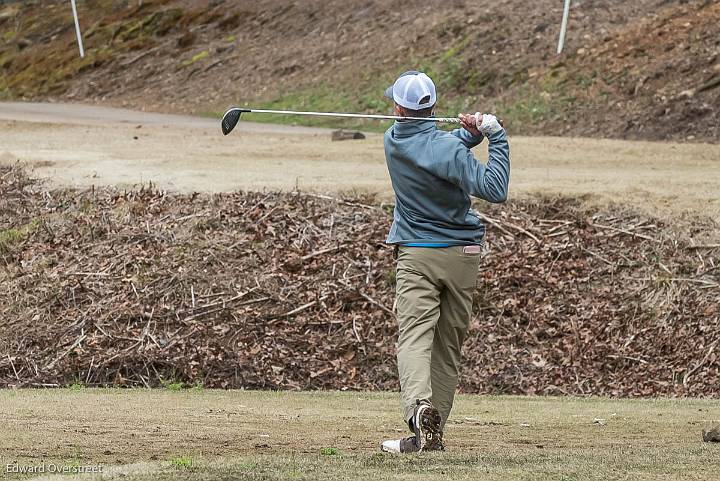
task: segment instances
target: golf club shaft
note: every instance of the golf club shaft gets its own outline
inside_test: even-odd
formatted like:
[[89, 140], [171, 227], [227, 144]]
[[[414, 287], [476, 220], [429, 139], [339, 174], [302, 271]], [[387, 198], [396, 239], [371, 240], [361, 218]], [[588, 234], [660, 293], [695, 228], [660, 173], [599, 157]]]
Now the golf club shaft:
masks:
[[453, 123], [460, 123], [459, 118], [451, 117], [410, 117], [383, 115], [328, 112], [296, 111], [284, 110], [252, 109], [245, 109], [241, 108], [242, 112], [256, 113], [281, 114], [315, 116], [333, 117], [356, 118], [378, 119], [385, 120], [414, 120]]

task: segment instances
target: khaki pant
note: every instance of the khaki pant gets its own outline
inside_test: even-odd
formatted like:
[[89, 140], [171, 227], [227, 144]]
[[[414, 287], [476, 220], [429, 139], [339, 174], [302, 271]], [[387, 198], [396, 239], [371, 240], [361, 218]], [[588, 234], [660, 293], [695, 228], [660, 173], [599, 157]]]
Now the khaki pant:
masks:
[[475, 289], [480, 258], [480, 253], [465, 253], [463, 246], [443, 248], [400, 247], [398, 253], [396, 283], [396, 312], [399, 324], [399, 335], [397, 356], [403, 408], [406, 421], [412, 418], [417, 399], [429, 399], [439, 411], [444, 425], [451, 410], [457, 385], [461, 356], [461, 346], [466, 336], [472, 312], [472, 296]]

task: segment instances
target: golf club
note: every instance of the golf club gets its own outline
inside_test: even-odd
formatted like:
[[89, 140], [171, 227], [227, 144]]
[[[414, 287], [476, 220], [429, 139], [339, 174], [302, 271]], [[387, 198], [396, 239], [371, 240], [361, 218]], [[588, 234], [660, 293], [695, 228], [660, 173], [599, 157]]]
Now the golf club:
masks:
[[222, 131], [224, 135], [228, 135], [238, 123], [242, 113], [258, 113], [321, 116], [330, 117], [357, 118], [361, 118], [385, 120], [414, 120], [435, 122], [460, 123], [459, 118], [453, 117], [409, 117], [385, 115], [325, 112], [292, 111], [284, 110], [250, 109], [234, 107], [229, 109], [223, 116], [221, 121]]

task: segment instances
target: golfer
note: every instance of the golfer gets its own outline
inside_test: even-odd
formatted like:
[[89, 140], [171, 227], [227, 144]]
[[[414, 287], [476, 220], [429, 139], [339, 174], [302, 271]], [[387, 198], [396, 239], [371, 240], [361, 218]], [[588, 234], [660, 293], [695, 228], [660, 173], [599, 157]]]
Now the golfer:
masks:
[[[495, 203], [505, 202], [507, 196], [510, 170], [509, 147], [505, 131], [493, 114], [459, 114], [462, 128], [449, 132], [438, 130], [435, 122], [417, 120], [396, 122], [385, 132], [384, 141], [386, 160], [396, 199], [393, 223], [386, 242], [394, 245], [397, 259], [396, 284], [396, 311], [399, 327], [397, 358], [404, 418], [413, 435], [402, 439], [384, 441], [381, 446], [382, 451], [404, 453], [444, 449], [443, 429], [452, 408], [461, 360], [461, 346], [466, 336], [472, 313], [472, 298], [475, 289], [485, 229], [478, 216], [471, 209], [471, 196]], [[434, 82], [425, 73], [410, 71], [401, 75], [384, 94], [394, 101], [397, 116], [428, 117], [433, 115], [437, 96]], [[488, 139], [489, 161], [484, 165], [476, 159], [470, 149], [481, 143], [484, 137]]]

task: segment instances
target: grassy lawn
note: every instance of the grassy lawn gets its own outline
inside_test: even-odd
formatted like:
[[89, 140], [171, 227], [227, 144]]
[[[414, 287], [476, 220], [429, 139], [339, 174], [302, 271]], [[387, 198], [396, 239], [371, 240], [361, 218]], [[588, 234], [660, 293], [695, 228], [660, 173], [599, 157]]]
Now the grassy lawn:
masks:
[[81, 389], [0, 391], [0, 461], [4, 479], [28, 479], [39, 474], [6, 473], [8, 464], [21, 467], [57, 465], [72, 468], [101, 465], [104, 474], [62, 475], [58, 479], [193, 480], [238, 479], [258, 480], [305, 479], [553, 479], [717, 479], [720, 444], [702, 443], [701, 430], [720, 418], [717, 400], [613, 400], [593, 398], [568, 398], [460, 396], [446, 430], [447, 452], [402, 456], [378, 453], [380, 440], [406, 435], [399, 417], [399, 400], [395, 393], [277, 392], [216, 391], [200, 389], [130, 390]]

